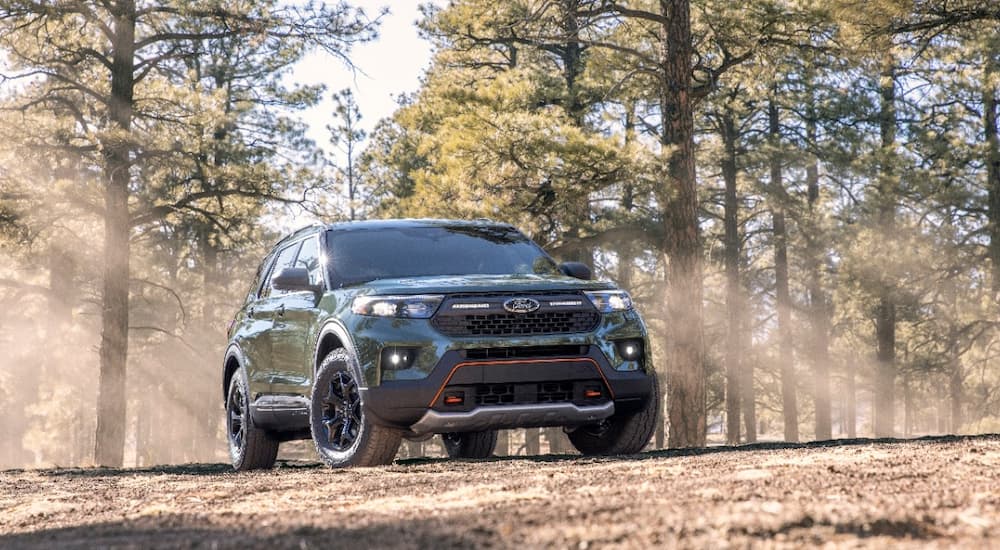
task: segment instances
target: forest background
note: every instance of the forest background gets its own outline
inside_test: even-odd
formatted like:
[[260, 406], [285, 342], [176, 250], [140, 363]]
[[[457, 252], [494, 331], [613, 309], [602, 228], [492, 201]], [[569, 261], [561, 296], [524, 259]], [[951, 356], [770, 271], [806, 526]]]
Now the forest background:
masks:
[[[346, 4], [257, 0], [44, 2], [0, 0], [0, 442], [0, 466], [151, 464], [225, 460], [220, 374], [226, 324], [243, 299], [257, 263], [286, 228], [313, 222], [388, 217], [494, 218], [516, 224], [559, 259], [583, 261], [631, 292], [649, 325], [667, 401], [654, 446], [1000, 431], [1000, 108], [1000, 7], [990, 0], [766, 0], [744, 3], [715, 0], [463, 0], [423, 7], [419, 27], [435, 50], [420, 87], [368, 133], [353, 93], [290, 82], [289, 75], [306, 54], [321, 50], [350, 66], [352, 46], [378, 39], [379, 17]], [[559, 429], [505, 433], [498, 453], [569, 452]], [[335, 122], [325, 128], [335, 153], [323, 152], [300, 113], [333, 94]], [[437, 452], [431, 444], [412, 444], [401, 451], [408, 456]]]

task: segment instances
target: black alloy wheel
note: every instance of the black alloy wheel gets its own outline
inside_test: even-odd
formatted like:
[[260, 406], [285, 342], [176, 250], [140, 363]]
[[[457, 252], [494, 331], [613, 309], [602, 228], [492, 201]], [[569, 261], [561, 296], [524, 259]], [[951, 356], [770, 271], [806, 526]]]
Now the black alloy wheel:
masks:
[[348, 372], [341, 371], [336, 373], [327, 385], [323, 401], [322, 424], [326, 442], [334, 450], [340, 452], [347, 451], [353, 446], [359, 435], [362, 421], [361, 414], [361, 401], [357, 383]]

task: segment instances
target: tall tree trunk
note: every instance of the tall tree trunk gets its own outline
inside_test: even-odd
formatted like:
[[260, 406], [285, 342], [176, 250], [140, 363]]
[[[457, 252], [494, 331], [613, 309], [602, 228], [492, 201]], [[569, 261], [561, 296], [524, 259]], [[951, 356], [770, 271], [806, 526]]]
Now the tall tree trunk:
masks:
[[529, 456], [540, 455], [540, 432], [539, 428], [528, 428], [524, 430], [525, 438], [525, 453]]
[[725, 359], [726, 387], [727, 443], [734, 445], [740, 443], [741, 390], [740, 385], [742, 376], [741, 353], [743, 323], [742, 318], [743, 300], [741, 289], [739, 267], [741, 250], [738, 226], [737, 168], [736, 159], [736, 124], [731, 110], [727, 107], [722, 120], [722, 133], [724, 152], [722, 156], [721, 169], [725, 184], [724, 215], [725, 245], [724, 258], [726, 282], [726, 303], [728, 318]]
[[565, 450], [562, 444], [563, 443], [562, 438], [565, 437], [561, 428], [556, 427], [545, 428], [545, 437], [549, 446], [549, 454], [562, 454]]
[[423, 441], [406, 441], [405, 447], [406, 449], [407, 458], [418, 458], [423, 456]]
[[856, 398], [856, 382], [855, 378], [856, 368], [856, 359], [852, 356], [847, 362], [845, 375], [846, 379], [845, 383], [846, 401], [845, 413], [846, 434], [848, 438], [856, 438], [857, 411]]
[[562, 18], [561, 24], [564, 37], [563, 45], [560, 50], [563, 67], [563, 75], [568, 97], [566, 104], [566, 111], [576, 126], [583, 128], [586, 108], [581, 98], [578, 81], [583, 69], [582, 56], [583, 49], [580, 40], [580, 24], [577, 13], [581, 0], [562, 0], [561, 4]]
[[494, 453], [495, 456], [507, 456], [510, 454], [509, 447], [509, 439], [510, 430], [499, 430]]
[[987, 60], [984, 75], [983, 107], [984, 138], [987, 148], [986, 157], [988, 198], [989, 246], [988, 250], [992, 269], [992, 288], [994, 292], [1000, 292], [1000, 133], [998, 133], [998, 109], [997, 86], [993, 79], [996, 72], [992, 56]]
[[951, 432], [949, 424], [950, 418], [947, 409], [948, 409], [947, 392], [946, 384], [947, 380], [940, 380], [945, 383], [937, 384], [936, 394], [937, 410], [937, 433], [942, 434]]
[[53, 247], [49, 253], [49, 286], [48, 301], [49, 321], [54, 324], [56, 332], [61, 332], [60, 328], [70, 324], [72, 317], [73, 298], [77, 295], [73, 285], [76, 269], [76, 264], [72, 257], [59, 248]]
[[744, 420], [745, 438], [746, 443], [753, 443], [757, 441], [758, 429], [756, 411], [756, 395], [754, 381], [754, 363], [746, 358], [746, 354], [751, 348], [751, 338], [750, 321], [746, 313], [746, 301], [743, 301], [744, 307], [739, 329], [740, 339], [740, 348], [745, 357], [741, 361], [740, 378], [741, 402]]
[[913, 411], [912, 392], [912, 379], [909, 373], [903, 375], [902, 383], [904, 407], [904, 418], [903, 433], [904, 437], [909, 437], [911, 434], [911, 428]]
[[[894, 294], [894, 280], [882, 280], [876, 315], [877, 368], [875, 383], [875, 396], [874, 429], [876, 437], [890, 437], [894, 436], [895, 402], [894, 398], [896, 367], [895, 355], [896, 309]], [[881, 161], [877, 198], [878, 229], [881, 234], [892, 238], [895, 233], [896, 198], [897, 188], [894, 162], [896, 141], [895, 80], [895, 58], [889, 51], [885, 56], [880, 77], [880, 107]]]
[[119, 467], [123, 464], [126, 417], [126, 369], [128, 348], [130, 224], [128, 197], [131, 164], [129, 139], [133, 108], [134, 70], [134, 46], [136, 9], [134, 0], [122, 0], [115, 11], [113, 55], [111, 71], [111, 92], [108, 113], [115, 132], [105, 145], [105, 224], [103, 290], [102, 299], [102, 335], [101, 339], [97, 431], [95, 445], [95, 461], [100, 465]]
[[668, 322], [667, 401], [669, 424], [668, 446], [673, 447], [704, 446], [706, 439], [706, 380], [703, 344], [703, 312], [702, 253], [698, 212], [691, 75], [693, 51], [688, 0], [661, 0], [661, 7], [667, 20], [663, 27], [662, 80], [660, 84], [660, 102], [663, 119], [661, 143], [668, 156], [666, 180], [658, 189], [657, 198], [664, 211], [665, 238], [661, 248], [668, 261], [667, 276], [668, 280], [667, 315]]
[[[75, 351], [66, 340], [67, 331], [72, 321], [73, 298], [78, 294], [72, 286], [75, 273], [75, 263], [72, 258], [57, 246], [53, 246], [49, 252], [48, 317], [46, 331], [46, 338], [49, 343], [45, 348], [41, 376], [43, 380], [52, 380], [62, 376], [80, 376], [84, 374], [77, 369], [70, 373], [65, 372], [65, 358], [74, 356]], [[73, 444], [79, 440], [80, 419], [73, 410], [65, 427], [68, 433], [65, 440], [69, 444], [58, 450], [64, 455], [57, 459], [61, 464], [78, 465], [77, 447]], [[21, 437], [9, 441], [21, 449]], [[28, 384], [19, 384], [19, 391], [27, 389]], [[34, 391], [32, 397], [39, 395]], [[75, 369], [81, 368], [77, 363]]]
[[[809, 346], [814, 380], [815, 440], [828, 440], [832, 438], [830, 383], [829, 335], [830, 318], [828, 299], [823, 289], [822, 276], [824, 239], [821, 217], [817, 203], [819, 198], [819, 173], [817, 159], [812, 154], [806, 168], [808, 211], [808, 230], [806, 235], [807, 291], [809, 300], [810, 330]], [[815, 145], [817, 137], [815, 115], [810, 107], [806, 122], [808, 140]]]
[[786, 219], [785, 214], [782, 160], [779, 149], [780, 131], [780, 122], [777, 104], [772, 97], [768, 107], [769, 132], [772, 143], [772, 150], [769, 162], [770, 174], [771, 195], [775, 203], [772, 208], [772, 228], [774, 243], [776, 299], [778, 326], [778, 359], [781, 378], [782, 405], [785, 441], [795, 442], [799, 440], [797, 399], [796, 392], [797, 383], [793, 360], [793, 338], [791, 332], [791, 315], [792, 307], [789, 286], [789, 278]]
[[950, 367], [948, 398], [949, 396], [951, 432], [956, 434], [960, 431], [964, 421], [963, 409], [964, 395], [964, 372], [961, 358], [957, 354], [953, 354]]

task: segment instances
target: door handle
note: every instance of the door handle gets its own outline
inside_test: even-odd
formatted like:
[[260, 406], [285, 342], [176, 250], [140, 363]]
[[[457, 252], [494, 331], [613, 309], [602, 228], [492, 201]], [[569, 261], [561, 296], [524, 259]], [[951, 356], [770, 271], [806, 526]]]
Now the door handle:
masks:
[[283, 304], [281, 304], [278, 309], [277, 311], [277, 315], [279, 316], [283, 316], [285, 312], [285, 305]]
[[256, 313], [255, 307], [251, 307], [248, 311], [248, 317], [253, 318], [255, 317], [255, 311]]

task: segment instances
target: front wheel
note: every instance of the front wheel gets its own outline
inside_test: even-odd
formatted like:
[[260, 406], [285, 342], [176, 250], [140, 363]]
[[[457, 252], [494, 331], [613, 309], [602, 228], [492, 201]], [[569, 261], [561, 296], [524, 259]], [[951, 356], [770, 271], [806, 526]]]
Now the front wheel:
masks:
[[482, 459], [491, 456], [497, 443], [498, 433], [495, 429], [490, 431], [478, 432], [448, 433], [441, 435], [449, 458], [475, 459]]
[[319, 457], [330, 467], [363, 467], [390, 464], [396, 456], [401, 440], [401, 432], [373, 423], [366, 414], [359, 384], [359, 369], [353, 356], [343, 347], [330, 352], [319, 365], [311, 395], [310, 426], [312, 438]]
[[634, 454], [640, 452], [650, 440], [655, 432], [660, 400], [658, 380], [654, 371], [650, 371], [649, 375], [652, 380], [652, 394], [642, 410], [626, 415], [616, 414], [598, 424], [583, 426], [568, 433], [568, 438], [577, 450], [586, 455], [619, 455]]
[[243, 372], [238, 370], [232, 377], [227, 394], [226, 405], [227, 423], [227, 436], [231, 460], [235, 470], [242, 471], [272, 468], [276, 460], [279, 444], [264, 431], [254, 425], [249, 406], [249, 394]]

